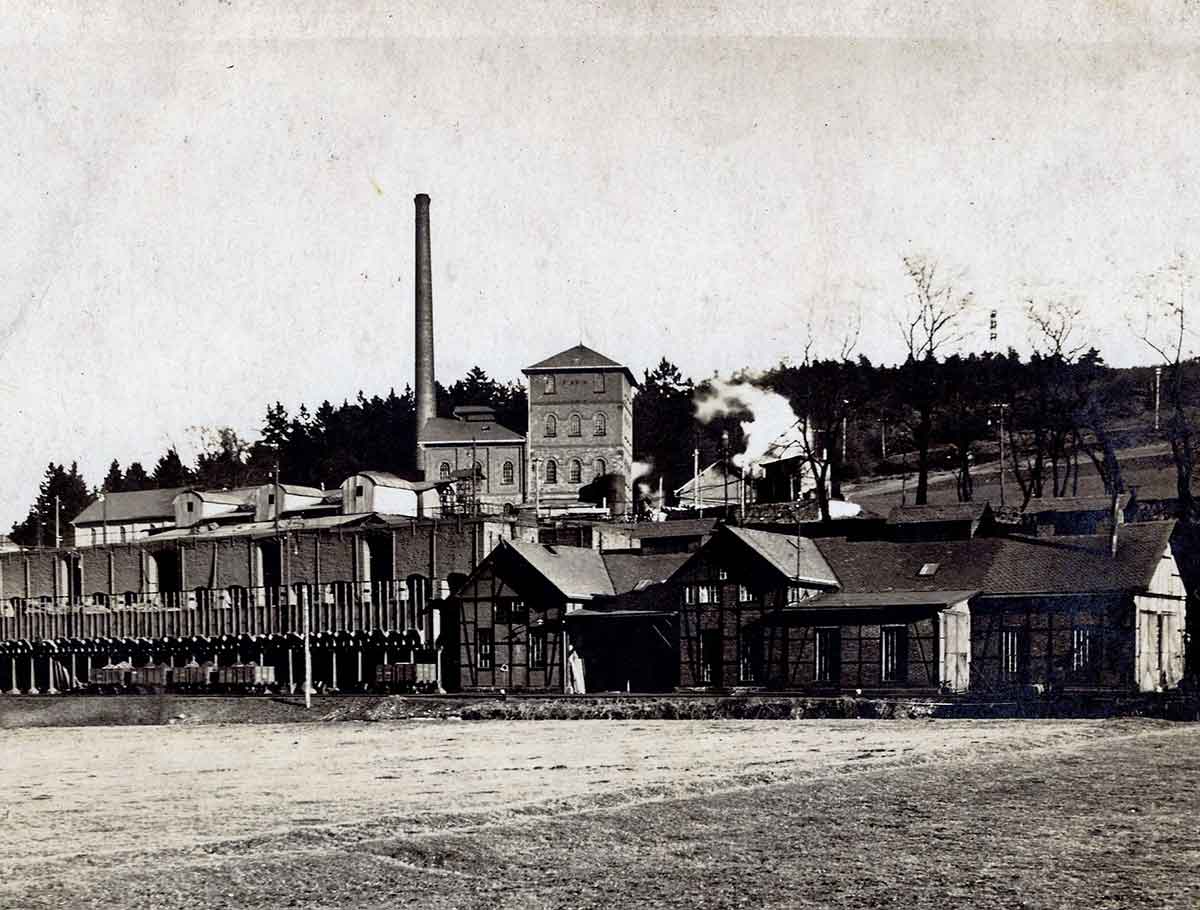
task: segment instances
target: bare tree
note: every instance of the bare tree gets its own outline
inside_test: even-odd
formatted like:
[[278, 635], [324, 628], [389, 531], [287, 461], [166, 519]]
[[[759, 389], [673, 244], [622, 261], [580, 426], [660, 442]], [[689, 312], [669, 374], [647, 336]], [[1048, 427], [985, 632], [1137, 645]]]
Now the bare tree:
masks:
[[909, 357], [901, 371], [901, 405], [915, 415], [909, 427], [917, 452], [918, 475], [915, 504], [926, 505], [928, 496], [929, 453], [932, 440], [935, 411], [941, 399], [938, 365], [939, 353], [965, 339], [961, 317], [972, 303], [973, 293], [959, 288], [960, 275], [945, 273], [934, 259], [924, 256], [906, 256], [903, 261], [906, 272], [914, 285], [907, 309], [896, 319]]
[[1192, 358], [1192, 344], [1196, 336], [1189, 319], [1190, 293], [1194, 273], [1186, 256], [1180, 252], [1161, 270], [1148, 276], [1143, 291], [1138, 295], [1143, 305], [1141, 324], [1131, 318], [1131, 323], [1138, 336], [1160, 359], [1165, 372], [1164, 383], [1170, 413], [1164, 424], [1165, 434], [1170, 445], [1176, 469], [1176, 484], [1180, 515], [1189, 520], [1195, 520], [1195, 503], [1192, 491], [1192, 478], [1196, 466], [1195, 431], [1187, 410], [1188, 398], [1185, 382], [1186, 366]]

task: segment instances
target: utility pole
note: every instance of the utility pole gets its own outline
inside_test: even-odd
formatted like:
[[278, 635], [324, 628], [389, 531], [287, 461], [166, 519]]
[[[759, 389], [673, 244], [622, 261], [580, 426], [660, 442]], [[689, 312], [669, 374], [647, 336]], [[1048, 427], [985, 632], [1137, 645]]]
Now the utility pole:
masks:
[[1006, 403], [996, 403], [991, 406], [999, 410], [998, 430], [999, 442], [1000, 484], [1000, 506], [1004, 508], [1005, 502], [1005, 458], [1004, 435], [1004, 413], [1008, 406]]
[[728, 522], [728, 459], [729, 435], [727, 430], [723, 430], [721, 437], [722, 459], [722, 471], [724, 482], [724, 494], [723, 519]]
[[881, 421], [881, 457], [886, 460], [887, 456], [887, 439], [886, 432], [887, 426], [886, 421]]
[[60, 530], [60, 511], [61, 505], [60, 500], [60, 496], [56, 494], [55, 499], [55, 549], [61, 548], [62, 544], [62, 540]]
[[1154, 428], [1157, 432], [1160, 427], [1160, 398], [1161, 378], [1162, 370], [1161, 366], [1156, 366], [1154, 370]]
[[693, 490], [693, 502], [694, 508], [699, 514], [700, 508], [700, 478], [699, 459], [700, 451], [698, 447], [693, 450], [694, 467]]

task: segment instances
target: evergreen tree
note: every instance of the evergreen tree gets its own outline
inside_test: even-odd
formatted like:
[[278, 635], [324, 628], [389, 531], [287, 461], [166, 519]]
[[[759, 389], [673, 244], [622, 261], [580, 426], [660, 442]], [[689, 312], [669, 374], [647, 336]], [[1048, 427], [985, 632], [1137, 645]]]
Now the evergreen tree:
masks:
[[135, 491], [149, 489], [154, 485], [140, 462], [135, 461], [130, 463], [129, 467], [126, 469], [124, 479], [124, 490], [129, 491]]
[[85, 509], [91, 499], [87, 486], [79, 472], [77, 464], [73, 462], [68, 470], [62, 465], [51, 462], [47, 468], [37, 496], [25, 520], [14, 525], [11, 536], [14, 541], [24, 546], [53, 546], [57, 498], [60, 532], [66, 539], [70, 529], [69, 522]]
[[118, 461], [115, 458], [111, 463], [107, 473], [101, 485], [101, 492], [107, 493], [122, 492], [125, 488], [125, 480], [124, 475]]
[[192, 471], [184, 465], [176, 449], [172, 447], [157, 462], [152, 475], [153, 485], [160, 489], [188, 486], [193, 480]]

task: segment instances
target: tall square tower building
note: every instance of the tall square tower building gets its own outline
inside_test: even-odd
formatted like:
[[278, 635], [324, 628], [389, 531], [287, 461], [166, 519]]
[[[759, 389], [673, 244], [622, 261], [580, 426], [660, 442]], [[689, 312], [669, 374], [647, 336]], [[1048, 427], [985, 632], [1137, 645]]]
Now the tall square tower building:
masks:
[[621, 504], [629, 501], [629, 486], [633, 457], [633, 422], [632, 397], [637, 384], [630, 369], [581, 344], [523, 369], [528, 381], [529, 420], [527, 436], [531, 471], [539, 502], [552, 507], [577, 503], [580, 488], [607, 474], [619, 476], [616, 493]]

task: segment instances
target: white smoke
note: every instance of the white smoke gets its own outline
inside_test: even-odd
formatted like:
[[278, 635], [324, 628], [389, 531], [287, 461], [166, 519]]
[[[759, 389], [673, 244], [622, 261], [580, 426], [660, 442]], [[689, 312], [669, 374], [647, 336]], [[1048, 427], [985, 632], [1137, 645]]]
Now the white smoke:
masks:
[[793, 428], [798, 419], [786, 398], [745, 381], [725, 381], [715, 377], [709, 384], [706, 394], [698, 393], [695, 403], [697, 418], [704, 424], [724, 415], [740, 415], [749, 411], [751, 417], [740, 421], [746, 447], [745, 451], [733, 457], [734, 464], [740, 468], [752, 468], [766, 453], [772, 442]]
[[654, 470], [653, 460], [643, 461], [634, 460], [631, 464], [631, 469], [630, 476], [633, 480], [653, 474]]

